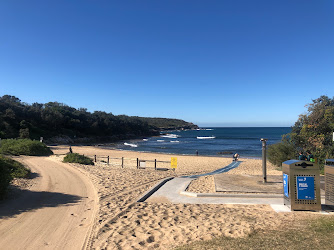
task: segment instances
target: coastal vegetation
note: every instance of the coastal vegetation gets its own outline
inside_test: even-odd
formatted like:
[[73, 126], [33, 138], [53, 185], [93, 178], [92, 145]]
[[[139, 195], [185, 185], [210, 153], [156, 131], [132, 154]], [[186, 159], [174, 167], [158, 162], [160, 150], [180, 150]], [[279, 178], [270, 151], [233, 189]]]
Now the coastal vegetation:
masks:
[[53, 154], [53, 152], [43, 143], [39, 141], [28, 139], [3, 139], [5, 140], [1, 140], [0, 147], [0, 154], [11, 155], [21, 155], [40, 156], [47, 156]]
[[2, 155], [0, 155], [0, 199], [3, 199], [10, 183], [14, 178], [25, 178], [29, 176], [30, 172], [30, 170], [26, 168], [20, 163], [14, 160], [9, 158]]
[[158, 118], [140, 117], [136, 117], [143, 122], [146, 122], [151, 126], [157, 129], [162, 130], [171, 130], [190, 129], [196, 129], [199, 127], [192, 123], [186, 122], [182, 120], [178, 119], [174, 119]]
[[334, 97], [330, 98], [327, 96], [322, 96], [312, 101], [312, 103], [307, 105], [308, 108], [306, 114], [301, 114], [292, 128], [292, 132], [283, 136], [281, 143], [275, 144], [268, 147], [268, 158], [271, 163], [280, 166], [282, 162], [291, 159], [297, 159], [299, 150], [304, 152], [308, 150], [313, 154], [320, 166], [324, 165], [326, 159], [330, 158], [334, 158], [334, 146], [333, 142], [334, 122]]
[[81, 155], [77, 153], [69, 153], [64, 157], [63, 162], [73, 163], [77, 163], [87, 165], [94, 165], [93, 160], [83, 155]]
[[13, 138], [27, 138], [39, 140], [42, 136], [47, 143], [78, 143], [101, 142], [110, 142], [140, 137], [158, 135], [161, 130], [168, 129], [183, 129], [197, 128], [197, 126], [191, 123], [176, 119], [158, 118], [133, 117], [124, 115], [115, 115], [101, 111], [88, 112], [86, 108], [81, 108], [77, 109], [62, 103], [54, 102], [49, 102], [44, 104], [38, 103], [29, 104], [21, 102], [16, 96], [5, 95], [0, 98], [0, 138], [4, 139]]

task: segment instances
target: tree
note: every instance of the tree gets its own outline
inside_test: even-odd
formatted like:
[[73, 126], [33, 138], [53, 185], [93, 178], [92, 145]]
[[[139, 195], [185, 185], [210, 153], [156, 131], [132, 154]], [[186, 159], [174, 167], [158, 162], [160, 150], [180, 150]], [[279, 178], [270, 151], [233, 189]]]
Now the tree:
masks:
[[29, 128], [22, 128], [21, 130], [20, 128], [19, 135], [20, 133], [20, 138], [23, 139], [29, 139], [30, 137]]
[[[308, 109], [306, 114], [301, 114], [292, 128], [292, 132], [288, 136], [289, 140], [282, 143], [286, 146], [288, 141], [289, 147], [293, 146], [295, 151], [304, 150], [302, 151], [310, 150], [318, 160], [321, 166], [327, 158], [333, 158], [334, 156], [333, 136], [334, 126], [334, 99], [324, 95], [312, 101], [312, 103], [307, 105]], [[272, 151], [279, 151], [282, 155], [284, 151], [280, 146], [273, 146]]]

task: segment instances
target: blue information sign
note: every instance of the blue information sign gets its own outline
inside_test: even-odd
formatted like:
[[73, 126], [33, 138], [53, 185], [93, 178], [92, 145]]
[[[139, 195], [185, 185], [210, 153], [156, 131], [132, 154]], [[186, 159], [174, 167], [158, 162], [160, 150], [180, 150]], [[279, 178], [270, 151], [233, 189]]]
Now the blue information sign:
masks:
[[296, 177], [297, 189], [297, 199], [312, 200], [316, 199], [315, 198], [314, 185], [314, 177], [308, 176], [298, 176]]
[[288, 178], [289, 176], [287, 174], [283, 173], [283, 179], [284, 195], [287, 197], [289, 197], [289, 185]]

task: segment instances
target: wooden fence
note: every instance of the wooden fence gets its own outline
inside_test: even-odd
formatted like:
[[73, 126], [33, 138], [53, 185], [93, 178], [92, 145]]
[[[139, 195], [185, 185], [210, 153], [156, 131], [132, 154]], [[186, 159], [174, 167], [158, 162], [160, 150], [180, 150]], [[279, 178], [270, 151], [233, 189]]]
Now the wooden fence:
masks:
[[160, 161], [156, 159], [152, 160], [141, 159], [137, 158], [113, 157], [108, 156], [92, 155], [84, 155], [87, 157], [91, 158], [95, 163], [100, 162], [100, 163], [104, 163], [107, 165], [113, 166], [117, 166], [123, 168], [130, 168], [145, 169], [149, 169], [149, 168], [157, 170], [171, 170], [171, 161]]

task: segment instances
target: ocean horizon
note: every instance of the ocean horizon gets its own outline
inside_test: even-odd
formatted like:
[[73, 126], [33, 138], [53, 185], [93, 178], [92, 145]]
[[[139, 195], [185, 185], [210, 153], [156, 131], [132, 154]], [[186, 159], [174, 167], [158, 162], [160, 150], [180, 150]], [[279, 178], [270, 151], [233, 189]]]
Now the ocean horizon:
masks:
[[150, 137], [138, 140], [133, 140], [119, 143], [114, 146], [116, 149], [143, 152], [162, 153], [169, 154], [194, 155], [211, 156], [232, 156], [232, 154], [237, 153], [242, 157], [258, 158], [262, 156], [262, 143], [259, 139], [263, 138], [267, 139], [267, 145], [275, 144], [280, 142], [283, 135], [291, 132], [291, 127], [204, 127], [196, 130], [184, 130], [162, 131], [159, 136]]

